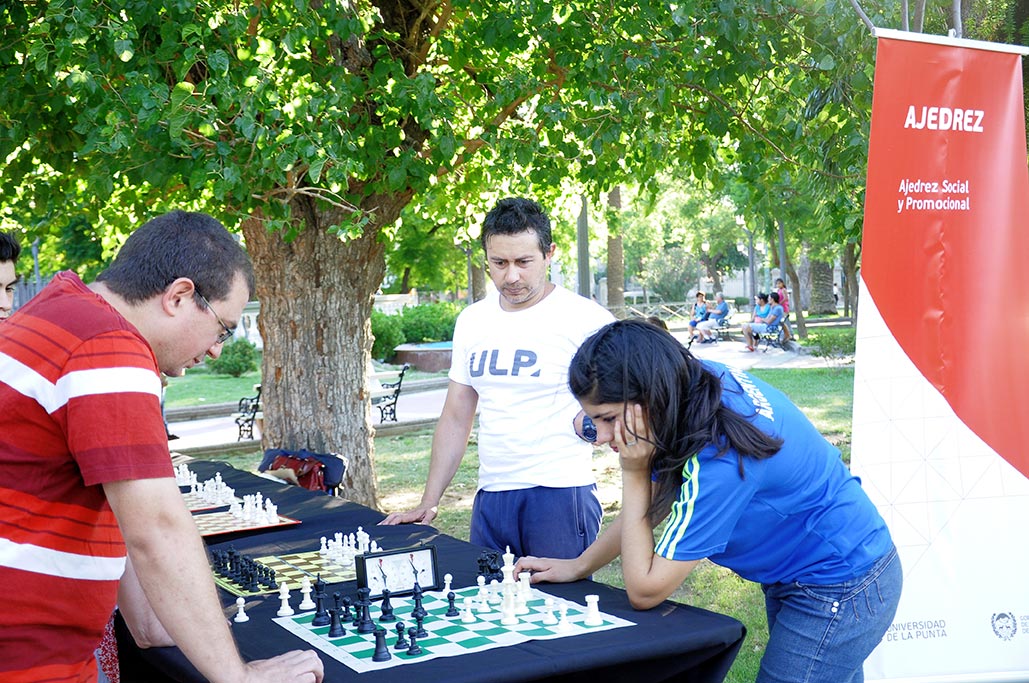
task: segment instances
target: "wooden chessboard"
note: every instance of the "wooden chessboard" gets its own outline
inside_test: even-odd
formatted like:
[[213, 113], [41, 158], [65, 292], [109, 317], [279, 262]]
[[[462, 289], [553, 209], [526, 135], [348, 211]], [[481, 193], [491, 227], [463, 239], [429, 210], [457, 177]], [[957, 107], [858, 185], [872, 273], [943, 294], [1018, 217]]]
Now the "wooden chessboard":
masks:
[[269, 524], [262, 522], [246, 522], [226, 511], [192, 515], [201, 536], [208, 537], [242, 531], [273, 528], [298, 524], [300, 521], [279, 515], [277, 524]]
[[191, 512], [196, 512], [216, 509], [222, 507], [226, 507], [235, 502], [242, 504], [242, 500], [238, 497], [234, 496], [232, 501], [228, 503], [214, 504], [206, 501], [198, 494], [190, 492], [187, 490], [181, 493], [188, 509]]
[[[496, 606], [488, 613], [474, 612], [476, 622], [464, 624], [461, 617], [445, 617], [449, 606], [445, 595], [440, 592], [424, 593], [422, 605], [428, 613], [422, 624], [429, 636], [417, 640], [422, 654], [410, 655], [403, 649], [395, 650], [396, 634], [392, 629], [393, 623], [379, 623], [380, 610], [378, 602], [372, 605], [371, 614], [376, 623], [387, 629], [387, 643], [392, 656], [387, 662], [373, 662], [374, 634], [357, 634], [352, 622], [344, 623], [346, 634], [339, 638], [328, 638], [329, 626], [311, 627], [314, 611], [272, 620], [321, 651], [360, 673], [444, 657], [459, 655], [513, 645], [533, 640], [547, 640], [624, 627], [635, 626], [633, 622], [601, 612], [602, 624], [595, 626], [585, 626], [586, 607], [574, 602], [550, 596], [533, 587], [528, 604], [529, 614], [518, 616], [519, 624], [502, 626], [500, 608]], [[413, 600], [409, 597], [391, 599], [395, 616], [406, 625], [413, 626]], [[552, 616], [558, 616], [561, 605], [567, 608], [567, 625], [564, 629], [552, 624], [545, 624], [546, 612], [544, 605], [548, 596], [553, 602]], [[478, 592], [477, 586], [456, 591], [456, 606], [461, 607], [464, 597], [474, 597]]]
[[[328, 585], [356, 580], [355, 567], [345, 568], [325, 558], [317, 551], [306, 552], [258, 557], [254, 561], [275, 571], [275, 583], [287, 582], [293, 595], [297, 595], [304, 577], [308, 577], [313, 585], [319, 577]], [[236, 583], [215, 573], [214, 577], [216, 584], [236, 596], [242, 596], [277, 593], [279, 589], [262, 587], [254, 591], [247, 590]]]

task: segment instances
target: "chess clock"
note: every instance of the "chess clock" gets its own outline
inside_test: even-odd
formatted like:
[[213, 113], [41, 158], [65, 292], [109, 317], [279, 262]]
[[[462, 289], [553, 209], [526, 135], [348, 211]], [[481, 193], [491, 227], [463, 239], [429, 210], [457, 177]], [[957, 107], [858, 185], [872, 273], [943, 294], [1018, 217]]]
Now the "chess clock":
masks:
[[362, 588], [367, 587], [370, 591], [369, 599], [381, 598], [383, 589], [388, 589], [392, 596], [412, 594], [416, 581], [423, 591], [438, 590], [440, 586], [435, 545], [421, 545], [407, 548], [359, 555], [355, 557], [357, 587]]

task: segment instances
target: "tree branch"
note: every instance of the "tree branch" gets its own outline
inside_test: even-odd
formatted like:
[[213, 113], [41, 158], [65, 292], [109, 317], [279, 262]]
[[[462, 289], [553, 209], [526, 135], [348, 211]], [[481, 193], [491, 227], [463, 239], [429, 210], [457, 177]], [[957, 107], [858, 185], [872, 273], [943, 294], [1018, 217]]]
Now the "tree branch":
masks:
[[849, 0], [853, 8], [870, 32], [874, 32], [875, 26], [861, 7], [858, 0]]

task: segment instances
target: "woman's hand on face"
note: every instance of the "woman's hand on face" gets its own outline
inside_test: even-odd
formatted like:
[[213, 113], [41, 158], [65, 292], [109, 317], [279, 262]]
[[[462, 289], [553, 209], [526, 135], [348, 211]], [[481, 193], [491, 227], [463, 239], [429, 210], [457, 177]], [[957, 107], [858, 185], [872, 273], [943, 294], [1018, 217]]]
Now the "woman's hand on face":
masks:
[[638, 404], [628, 404], [622, 417], [616, 417], [612, 444], [619, 455], [622, 471], [643, 471], [649, 473], [654, 446], [650, 439], [649, 429], [643, 414], [642, 406]]

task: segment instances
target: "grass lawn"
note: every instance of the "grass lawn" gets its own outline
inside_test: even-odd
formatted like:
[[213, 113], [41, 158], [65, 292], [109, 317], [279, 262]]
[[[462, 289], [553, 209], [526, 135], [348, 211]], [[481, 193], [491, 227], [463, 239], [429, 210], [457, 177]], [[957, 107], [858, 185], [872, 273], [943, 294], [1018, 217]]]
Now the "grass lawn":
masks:
[[[745, 683], [755, 680], [768, 635], [764, 612], [763, 596], [759, 587], [712, 563], [702, 562], [670, 599], [733, 616], [746, 625], [749, 634], [726, 680], [730, 683]], [[827, 438], [843, 450], [845, 458], [849, 458], [854, 370], [848, 366], [806, 369], [756, 370], [753, 374], [782, 390], [800, 407]], [[431, 429], [412, 434], [377, 438], [374, 443], [380, 507], [384, 512], [413, 508], [419, 501], [427, 475], [432, 435]], [[472, 442], [452, 483], [445, 494], [435, 526], [448, 535], [467, 541], [472, 500], [476, 489], [478, 459], [476, 445]], [[609, 522], [620, 510], [620, 471], [616, 455], [605, 446], [595, 452], [594, 467], [598, 482], [600, 499], [605, 511], [605, 523]], [[624, 586], [618, 560], [597, 573], [595, 579], [616, 586]], [[244, 469], [255, 467], [260, 454], [250, 454], [226, 459]]]
[[168, 384], [165, 394], [165, 408], [224, 403], [237, 403], [242, 397], [255, 395], [254, 385], [261, 382], [260, 370], [251, 372], [238, 377], [215, 374], [202, 365], [188, 370], [184, 376], [168, 378]]

